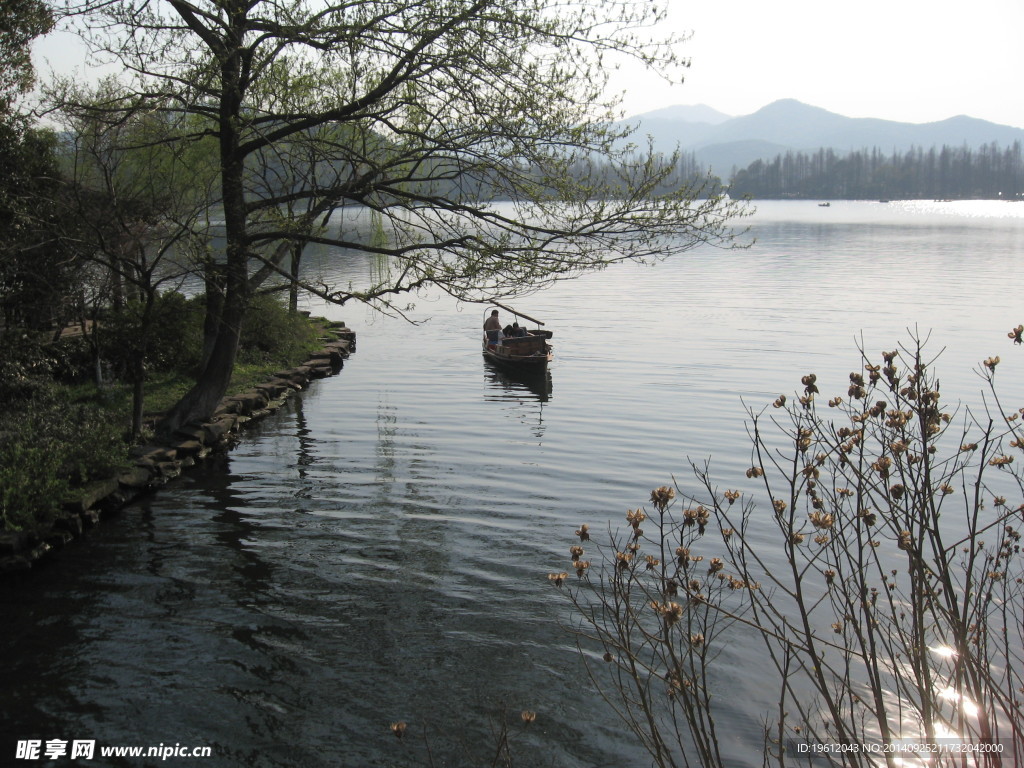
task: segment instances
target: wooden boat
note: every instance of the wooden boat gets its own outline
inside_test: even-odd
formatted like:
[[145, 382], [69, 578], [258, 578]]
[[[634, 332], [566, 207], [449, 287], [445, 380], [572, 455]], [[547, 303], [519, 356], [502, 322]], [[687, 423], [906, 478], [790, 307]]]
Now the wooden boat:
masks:
[[[486, 359], [507, 372], [521, 374], [537, 374], [545, 372], [553, 357], [553, 347], [549, 342], [553, 335], [552, 331], [538, 329], [524, 330], [526, 335], [516, 336], [505, 336], [501, 334], [496, 342], [489, 342], [486, 330], [482, 338], [482, 352]], [[509, 312], [517, 318], [521, 318], [542, 326], [542, 322], [495, 302], [494, 306]], [[488, 307], [484, 315], [485, 319], [494, 307]]]

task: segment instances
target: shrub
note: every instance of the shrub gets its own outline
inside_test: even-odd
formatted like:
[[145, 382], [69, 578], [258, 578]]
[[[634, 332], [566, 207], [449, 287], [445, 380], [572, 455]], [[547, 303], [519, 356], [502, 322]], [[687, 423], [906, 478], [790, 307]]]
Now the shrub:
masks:
[[253, 297], [243, 325], [239, 353], [239, 363], [244, 364], [266, 364], [285, 365], [316, 349], [317, 335], [308, 318], [304, 315], [290, 312], [279, 298], [270, 294], [260, 294]]
[[47, 337], [41, 333], [19, 328], [9, 328], [0, 333], [0, 349], [4, 350], [0, 358], [0, 396], [5, 400], [28, 397], [37, 389], [41, 381], [49, 379], [58, 364], [57, 357], [47, 343]]
[[62, 339], [50, 346], [50, 356], [54, 358], [53, 375], [58, 381], [69, 383], [94, 380], [97, 349], [105, 373], [103, 377], [131, 381], [131, 370], [137, 355], [143, 352], [147, 372], [194, 372], [200, 358], [203, 307], [201, 299], [189, 299], [174, 290], [156, 295], [149, 317], [145, 318], [145, 305], [138, 301], [129, 301], [124, 307], [105, 311], [91, 337], [77, 336]]
[[62, 503], [75, 486], [96, 477], [106, 476], [127, 461], [127, 446], [123, 439], [123, 426], [95, 402], [69, 402], [64, 391], [54, 386], [38, 388], [32, 396], [6, 414], [0, 424], [0, 514], [4, 529], [17, 530], [45, 527], [59, 510]]
[[199, 363], [202, 343], [203, 302], [201, 297], [190, 299], [175, 291], [167, 291], [156, 295], [148, 317], [145, 316], [145, 306], [136, 300], [112, 313], [102, 323], [100, 333], [101, 357], [110, 362], [118, 378], [129, 379], [133, 361], [145, 345], [146, 370], [166, 372], [192, 372]]
[[20, 433], [6, 433], [0, 443], [0, 529], [16, 531], [37, 529], [45, 526], [53, 520], [68, 489], [68, 480], [59, 473], [60, 458], [34, 442], [30, 434]]
[[[0, 363], [0, 393], [6, 397], [10, 409], [0, 414], [0, 527], [11, 530], [42, 528], [51, 522], [65, 498], [78, 484], [113, 473], [127, 458], [128, 394], [125, 387], [111, 387], [97, 392], [90, 386], [88, 397], [76, 397], [75, 387], [59, 387], [51, 381], [55, 371], [64, 382], [92, 377], [93, 352], [86, 339], [77, 338], [53, 346], [41, 337], [21, 332], [11, 335], [7, 352]], [[102, 358], [116, 375], [129, 380], [133, 355], [139, 354], [142, 331], [148, 332], [146, 347], [147, 373], [154, 373], [152, 407], [162, 411], [191, 385], [181, 374], [191, 374], [198, 365], [202, 340], [203, 298], [188, 299], [174, 291], [158, 295], [149, 320], [144, 320], [142, 304], [132, 303], [102, 320], [98, 334]], [[292, 314], [271, 296], [257, 296], [244, 328], [237, 373], [251, 372], [257, 381], [265, 380], [267, 366], [292, 364], [316, 347], [316, 331], [305, 316]]]
[[[765, 763], [808, 762], [799, 745], [854, 745], [851, 751], [812, 754], [822, 764], [850, 766], [884, 764], [901, 755], [864, 750], [861, 745], [979, 744], [969, 757], [972, 765], [996, 765], [1024, 758], [1024, 732], [1020, 730], [1024, 667], [1024, 574], [1020, 553], [1024, 489], [1017, 461], [1024, 443], [1018, 412], [1005, 413], [993, 386], [997, 357], [982, 367], [994, 397], [993, 413], [955, 419], [940, 395], [938, 382], [916, 341], [911, 347], [888, 353], [850, 374], [850, 388], [821, 408], [814, 374], [802, 377], [802, 391], [749, 416], [753, 462], [731, 490], [719, 490], [707, 465], [693, 465], [695, 486], [664, 486], [651, 493], [651, 509], [630, 510], [626, 529], [594, 543], [586, 526], [579, 528], [569, 570], [549, 576], [572, 601], [585, 662], [604, 693], [659, 766], [730, 764], [722, 744], [724, 704], [716, 665], [736, 637], [746, 635], [762, 646], [764, 665], [753, 672], [764, 693]], [[930, 764], [951, 765], [969, 756], [940, 752]]]
[[61, 339], [49, 347], [55, 360], [52, 375], [56, 381], [67, 383], [75, 383], [95, 380], [95, 353], [88, 339], [81, 335]]

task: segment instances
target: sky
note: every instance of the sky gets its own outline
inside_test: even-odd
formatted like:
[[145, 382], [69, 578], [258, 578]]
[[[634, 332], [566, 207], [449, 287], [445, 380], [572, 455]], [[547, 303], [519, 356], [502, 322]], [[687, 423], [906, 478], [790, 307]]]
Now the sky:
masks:
[[[634, 115], [667, 106], [705, 104], [732, 116], [747, 115], [778, 99], [791, 98], [850, 117], [871, 117], [915, 123], [931, 122], [963, 114], [1024, 129], [1024, 0], [749, 0], [667, 0], [669, 19], [656, 32], [692, 33], [679, 52], [692, 60], [683, 84], [670, 86], [654, 74], [628, 66], [613, 76], [612, 87], [623, 94], [625, 115]], [[66, 36], [55, 36], [36, 45], [36, 60], [42, 73], [47, 59], [64, 72], [81, 53]]]
[[619, 77], [627, 116], [675, 104], [705, 104], [732, 116], [747, 115], [778, 99], [791, 98], [850, 117], [871, 117], [916, 123], [931, 122], [962, 114], [1024, 129], [1024, 0], [725, 0], [671, 0], [667, 28], [693, 33], [680, 51], [692, 61], [683, 85], [668, 87], [658, 78], [631, 70]]

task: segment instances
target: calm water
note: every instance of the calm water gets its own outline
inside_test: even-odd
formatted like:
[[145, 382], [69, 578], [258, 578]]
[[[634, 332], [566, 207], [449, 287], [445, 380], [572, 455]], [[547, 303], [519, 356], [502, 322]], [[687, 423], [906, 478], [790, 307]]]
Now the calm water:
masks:
[[[426, 297], [412, 313], [423, 325], [375, 317], [360, 309], [327, 309], [357, 330], [359, 349], [339, 377], [320, 382], [279, 414], [255, 428], [231, 455], [201, 468], [104, 525], [22, 585], [0, 585], [4, 613], [1, 764], [14, 752], [14, 739], [96, 739], [100, 745], [212, 745], [214, 760], [167, 760], [167, 765], [282, 766], [427, 765], [423, 734], [437, 765], [489, 765], [502, 713], [509, 713], [516, 764], [526, 766], [644, 765], [648, 762], [593, 692], [563, 625], [570, 617], [545, 575], [565, 567], [573, 530], [583, 521], [598, 529], [645, 502], [652, 487], [688, 477], [686, 461], [710, 459], [723, 487], [734, 485], [749, 462], [744, 403], [759, 409], [813, 370], [824, 395], [845, 391], [848, 372], [858, 368], [857, 338], [874, 354], [908, 340], [907, 327], [933, 333], [945, 397], [975, 402], [982, 383], [973, 370], [988, 355], [1001, 354], [1000, 377], [1007, 403], [1024, 403], [1024, 351], [1014, 350], [1005, 333], [1024, 319], [1017, 283], [1024, 252], [1024, 207], [1003, 203], [832, 203], [765, 203], [752, 221], [756, 244], [745, 251], [702, 251], [653, 267], [620, 266], [541, 293], [517, 304], [555, 330], [556, 359], [548, 386], [530, 389], [486, 367], [476, 345], [484, 308]], [[725, 740], [737, 763], [761, 764], [756, 647], [738, 642], [722, 671], [722, 697], [738, 702]], [[401, 744], [390, 733], [389, 722], [407, 720], [414, 735]], [[518, 723], [522, 709], [537, 710], [538, 721], [526, 731]]]

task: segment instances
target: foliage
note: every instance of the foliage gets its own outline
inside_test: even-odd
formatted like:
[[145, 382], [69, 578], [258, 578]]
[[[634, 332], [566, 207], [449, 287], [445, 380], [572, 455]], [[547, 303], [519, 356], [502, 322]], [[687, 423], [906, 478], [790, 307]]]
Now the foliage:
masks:
[[[194, 375], [200, 362], [205, 298], [201, 295], [189, 299], [174, 290], [156, 294], [152, 307], [148, 309], [138, 301], [129, 301], [121, 308], [108, 311], [94, 332], [95, 340], [89, 344], [82, 336], [64, 340], [57, 345], [47, 345], [48, 353], [38, 353], [55, 368], [59, 379], [68, 382], [83, 381], [90, 378], [94, 352], [96, 346], [105, 369], [115, 380], [131, 381], [131, 365], [137, 355], [144, 355], [148, 374]], [[273, 294], [260, 294], [253, 297], [241, 334], [239, 363], [262, 372], [268, 367], [281, 367], [302, 359], [317, 348], [318, 336], [316, 326], [303, 314], [289, 312]], [[144, 338], [141, 328], [144, 323], [149, 326]]]
[[[146, 386], [146, 400], [147, 412], [150, 416], [161, 414], [174, 405], [188, 389], [194, 380], [194, 376], [191, 371], [185, 373], [178, 371], [166, 372], [168, 373], [155, 372], [147, 377]], [[123, 409], [127, 411], [127, 405]]]
[[[114, 282], [106, 299], [116, 305], [133, 295], [141, 300], [192, 270], [204, 258], [211, 234], [208, 218], [215, 196], [209, 188], [216, 183], [216, 156], [212, 142], [198, 137], [191, 141], [176, 143], [167, 138], [197, 128], [188, 118], [152, 110], [133, 110], [132, 97], [116, 79], [107, 78], [94, 85], [71, 80], [58, 80], [47, 85], [47, 92], [60, 91], [64, 107], [52, 115], [64, 128], [58, 154], [59, 170], [66, 184], [67, 203], [76, 216], [69, 216], [61, 232], [63, 239], [75, 247], [77, 259], [101, 266]], [[103, 119], [113, 113], [121, 115], [119, 120]]]
[[[155, 115], [168, 130], [159, 138], [173, 159], [200, 140], [215, 146], [225, 238], [218, 269], [223, 280], [223, 298], [200, 381], [164, 423], [166, 428], [210, 412], [226, 387], [237, 353], [238, 333], [252, 293], [269, 278], [300, 279], [302, 289], [331, 302], [359, 301], [402, 314], [404, 297], [430, 287], [470, 301], [518, 294], [619, 261], [665, 258], [705, 242], [729, 243], [728, 219], [740, 209], [719, 191], [685, 186], [660, 194], [677, 165], [624, 149], [614, 126], [617, 104], [604, 95], [606, 58], [632, 59], [675, 78], [685, 66], [673, 38], [654, 42], [636, 30], [657, 25], [665, 11], [654, 3], [630, 4], [609, 0], [555, 7], [544, 0], [404, 2], [261, 2], [228, 5], [205, 0], [164, 4], [79, 0], [66, 10], [81, 17], [93, 52], [120, 64], [130, 74], [114, 103], [83, 102], [71, 87], [54, 90], [53, 101], [60, 109], [89, 112], [110, 125], [142, 113]], [[325, 284], [293, 277], [281, 264], [306, 243], [385, 260], [387, 269], [355, 271], [348, 282]], [[383, 222], [386, 242], [350, 221], [372, 212]], [[574, 174], [567, 171], [599, 159], [615, 167], [615, 174]], [[495, 207], [495, 198], [515, 201]]]
[[58, 381], [72, 383], [93, 380], [97, 355], [103, 370], [106, 385], [132, 380], [136, 358], [142, 357], [147, 375], [155, 373], [173, 373], [194, 375], [200, 359], [202, 315], [202, 298], [189, 299], [174, 290], [154, 294], [151, 308], [134, 299], [121, 306], [106, 309], [86, 334], [68, 337], [48, 346], [50, 355], [54, 358], [53, 376]]
[[833, 150], [820, 149], [812, 154], [790, 152], [778, 155], [772, 160], [758, 160], [736, 174], [732, 183], [732, 193], [760, 198], [863, 199], [895, 198], [906, 199], [1019, 199], [1024, 193], [1024, 161], [1020, 141], [1004, 149], [995, 144], [987, 144], [976, 150], [966, 147], [919, 148], [887, 155], [877, 149], [837, 153]]
[[60, 457], [34, 443], [30, 434], [12, 436], [5, 434], [5, 438], [0, 447], [0, 530], [14, 531], [44, 529], [55, 517], [69, 486], [67, 478], [60, 475]]
[[28, 92], [36, 81], [31, 59], [30, 42], [35, 38], [48, 32], [52, 28], [53, 20], [51, 11], [47, 4], [38, 0], [6, 0], [0, 7], [0, 71], [4, 72], [4, 77], [0, 82], [0, 115], [8, 116], [15, 97]]
[[17, 400], [29, 396], [41, 380], [47, 380], [59, 366], [59, 360], [44, 334], [19, 328], [9, 328], [0, 332], [0, 346], [3, 350], [3, 355], [0, 359], [0, 397], [5, 401]]
[[33, 39], [49, 31], [54, 23], [49, 5], [39, 0], [10, 0], [0, 5], [0, 112], [0, 301], [4, 323], [9, 326], [15, 321], [24, 326], [41, 328], [55, 302], [55, 297], [68, 287], [70, 270], [58, 250], [40, 246], [52, 239], [49, 230], [56, 213], [49, 194], [53, 187], [53, 160], [54, 138], [52, 132], [32, 127], [28, 119], [18, 109], [18, 99], [30, 91], [36, 81], [29, 48]]
[[3, 528], [10, 530], [35, 529], [51, 522], [71, 489], [76, 485], [93, 478], [106, 476], [127, 460], [127, 446], [123, 439], [123, 429], [100, 404], [93, 400], [73, 401], [67, 399], [63, 390], [52, 385], [35, 388], [30, 398], [19, 403], [0, 420], [0, 516]]
[[137, 300], [128, 301], [123, 307], [112, 310], [98, 331], [103, 359], [110, 362], [117, 376], [128, 379], [135, 356], [143, 356], [148, 370], [164, 372], [193, 372], [200, 361], [203, 305], [201, 297], [189, 299], [175, 290], [154, 294], [151, 307]]
[[[52, 344], [40, 336], [12, 332], [0, 363], [0, 391], [8, 407], [0, 413], [0, 530], [44, 529], [76, 486], [90, 479], [107, 477], [126, 461], [131, 388], [115, 379], [98, 390], [93, 384], [74, 384], [88, 379], [92, 349], [81, 337]], [[151, 375], [147, 377], [146, 396], [151, 413], [161, 413], [179, 400], [192, 381], [201, 343], [202, 297], [188, 299], [175, 292], [160, 293], [150, 356]], [[317, 326], [306, 316], [287, 312], [274, 297], [256, 297], [249, 326], [243, 331], [242, 364], [238, 366], [230, 392], [240, 391], [267, 380], [275, 370], [302, 362], [318, 344]], [[100, 349], [111, 373], [121, 374], [132, 352], [138, 307], [131, 304], [102, 324]], [[64, 384], [53, 383], [54, 372]]]
[[[889, 763], [901, 754], [867, 750], [863, 745], [975, 744], [978, 753], [933, 755], [935, 765], [1019, 762], [1024, 752], [1024, 734], [1020, 729], [1024, 666], [1024, 576], [1020, 551], [1024, 481], [1015, 461], [1024, 445], [1019, 412], [1002, 408], [993, 384], [998, 357], [987, 360], [983, 369], [991, 390], [990, 413], [955, 415], [946, 404], [921, 342], [907, 346], [851, 372], [848, 392], [820, 408], [815, 375], [803, 376], [803, 391], [750, 416], [753, 463], [733, 490], [719, 490], [707, 465], [694, 465], [696, 487], [661, 487], [651, 494], [652, 511], [631, 510], [627, 528], [595, 546], [585, 525], [571, 551], [578, 587], [567, 572], [550, 575], [573, 602], [584, 659], [604, 654], [604, 662], [587, 662], [592, 676], [659, 766], [733, 764], [722, 738], [726, 704], [720, 679], [732, 647], [745, 640], [761, 646], [763, 663], [755, 672], [765, 717], [765, 763], [807, 762], [798, 745], [846, 745], [846, 750], [812, 755], [824, 764], [853, 766]], [[596, 559], [584, 559], [586, 549], [596, 546]]]
[[299, 359], [316, 349], [318, 337], [315, 327], [305, 315], [289, 311], [277, 297], [271, 294], [258, 294], [251, 299], [242, 329], [240, 344], [239, 362], [243, 364], [262, 364], [285, 365], [291, 360]]
[[56, 181], [55, 138], [50, 131], [33, 129], [0, 121], [0, 303], [5, 324], [32, 328], [49, 328], [60, 312], [60, 308], [77, 290], [78, 265], [69, 257], [65, 248], [57, 242], [54, 233], [62, 212], [58, 185]]

